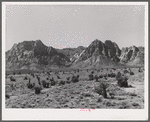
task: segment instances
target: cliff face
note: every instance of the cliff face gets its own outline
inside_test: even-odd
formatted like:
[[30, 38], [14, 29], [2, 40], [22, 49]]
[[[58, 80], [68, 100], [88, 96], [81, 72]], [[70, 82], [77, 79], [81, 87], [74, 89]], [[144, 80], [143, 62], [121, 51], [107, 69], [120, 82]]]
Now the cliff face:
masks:
[[93, 56], [97, 56], [102, 55], [109, 59], [110, 59], [117, 62], [119, 61], [120, 52], [121, 52], [117, 44], [116, 43], [109, 41], [111, 40], [106, 40], [105, 43], [101, 42], [101, 41], [97, 39], [91, 43], [85, 50], [80, 59], [80, 61], [83, 60], [85, 60]]
[[6, 52], [6, 69], [21, 69], [23, 67], [27, 69], [27, 68], [31, 69], [29, 68], [35, 69], [32, 67], [37, 67], [50, 66], [55, 65], [59, 67], [59, 66], [63, 66], [68, 62], [70, 62], [68, 58], [63, 54], [58, 52], [52, 47], [48, 47], [43, 44], [40, 40], [35, 40], [37, 41], [25, 41], [21, 43], [17, 44], [14, 44], [14, 45], [10, 50]]
[[14, 44], [12, 48], [8, 51], [6, 53], [6, 69], [36, 69], [34, 70], [41, 69], [52, 67], [59, 68], [67, 66], [74, 67], [78, 67], [82, 68], [91, 67], [115, 66], [122, 65], [143, 66], [144, 64], [144, 49], [143, 47], [139, 47], [133, 46], [124, 48], [123, 47], [121, 51], [116, 43], [109, 40], [106, 40], [104, 43], [97, 39], [96, 39], [87, 47], [80, 46], [77, 48], [72, 48], [56, 49], [52, 47], [47, 47], [47, 46], [43, 44], [41, 40], [31, 41], [24, 41], [18, 44]]
[[105, 43], [101, 42], [101, 41], [97, 39], [93, 41], [85, 50], [79, 58], [77, 62], [75, 63], [77, 64], [81, 62], [82, 66], [80, 64], [80, 67], [88, 67], [86, 66], [95, 67], [93, 66], [97, 67], [113, 65], [117, 64], [119, 61], [119, 57], [121, 52], [117, 44], [113, 42], [109, 41], [111, 40], [106, 40]]
[[139, 49], [135, 46], [130, 46], [132, 47], [127, 48], [129, 47], [123, 48], [122, 49], [120, 59], [120, 60], [122, 63], [126, 63], [130, 61], [133, 61], [137, 55], [137, 54], [139, 51]]
[[82, 53], [83, 50], [87, 48], [84, 48], [86, 47], [80, 46], [76, 48], [67, 48], [59, 49], [55, 49], [59, 52], [62, 53], [68, 57], [69, 59], [73, 58], [77, 55], [81, 55], [79, 54]]
[[130, 53], [132, 54], [129, 55], [130, 57], [126, 64], [128, 65], [135, 66], [143, 66], [144, 64], [144, 57], [145, 59], [144, 52], [144, 47], [135, 47], [134, 45], [134, 48], [130, 48]]
[[123, 47], [121, 51], [120, 62], [123, 63], [124, 63], [128, 65], [137, 66], [143, 66], [144, 64], [144, 47], [129, 46], [131, 47], [127, 48], [129, 47], [124, 48]]
[[73, 67], [80, 67], [84, 68], [87, 67], [91, 68], [106, 67], [111, 67], [127, 65], [134, 66], [143, 66], [144, 64], [144, 48], [142, 47], [137, 48], [136, 46], [132, 46], [128, 48], [129, 47], [125, 48], [124, 47], [121, 51], [120, 49], [116, 43], [109, 40], [106, 40], [104, 43], [97, 39], [96, 39], [86, 48], [82, 54], [82, 55], [76, 57], [79, 59], [75, 61], [77, 62], [73, 64], [76, 65]]

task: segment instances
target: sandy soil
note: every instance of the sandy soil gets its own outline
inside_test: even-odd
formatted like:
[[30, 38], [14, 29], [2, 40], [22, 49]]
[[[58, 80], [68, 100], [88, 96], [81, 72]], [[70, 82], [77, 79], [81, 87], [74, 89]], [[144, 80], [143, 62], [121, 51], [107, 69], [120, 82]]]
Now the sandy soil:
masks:
[[[138, 68], [137, 70], [136, 68], [131, 70], [134, 72], [134, 75], [127, 74], [128, 78], [128, 83], [130, 87], [125, 88], [123, 87], [119, 87], [117, 84], [116, 78], [107, 78], [107, 80], [103, 79], [105, 78], [100, 78], [98, 83], [94, 80], [89, 81], [86, 75], [86, 71], [81, 73], [80, 74], [79, 82], [75, 83], [71, 82], [70, 83], [66, 83], [63, 85], [56, 84], [55, 86], [50, 86], [50, 88], [43, 88], [41, 92], [42, 93], [38, 95], [34, 93], [34, 89], [29, 89], [25, 86], [28, 82], [28, 80], [24, 80], [25, 75], [18, 75], [14, 76], [17, 80], [13, 82], [9, 80], [9, 78], [6, 79], [6, 92], [4, 92], [10, 96], [10, 98], [5, 98], [5, 104], [6, 108], [54, 108], [61, 109], [65, 108], [71, 109], [75, 108], [100, 109], [143, 109], [144, 107], [144, 72], [138, 72]], [[107, 89], [107, 98], [105, 98], [94, 91], [95, 86], [99, 86], [98, 85], [101, 81], [105, 81], [109, 85]], [[64, 76], [61, 73], [60, 76]], [[116, 72], [119, 71], [118, 69]], [[107, 71], [102, 71], [105, 72]]]

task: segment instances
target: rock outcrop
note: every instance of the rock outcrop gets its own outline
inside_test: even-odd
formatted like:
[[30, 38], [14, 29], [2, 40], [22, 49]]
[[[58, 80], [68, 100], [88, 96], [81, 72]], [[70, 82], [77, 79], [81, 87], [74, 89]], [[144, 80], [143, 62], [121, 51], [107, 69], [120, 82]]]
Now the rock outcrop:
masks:
[[34, 70], [43, 69], [43, 70], [51, 67], [56, 68], [68, 67], [79, 68], [92, 68], [97, 67], [95, 68], [102, 67], [113, 67], [122, 65], [143, 66], [144, 64], [144, 48], [142, 47], [131, 46], [131, 47], [122, 48], [122, 50], [119, 49], [118, 45], [110, 40], [106, 40], [104, 43], [96, 38], [88, 47], [79, 46], [78, 48], [72, 48], [56, 49], [50, 46], [49, 47], [43, 44], [41, 40], [31, 41], [24, 41], [18, 44], [14, 44], [12, 48], [8, 51], [6, 53], [6, 70], [23, 69], [27, 69]]
[[80, 46], [76, 48], [67, 48], [59, 49], [55, 49], [59, 52], [62, 53], [68, 57], [69, 59], [73, 58], [73, 57], [81, 54], [83, 50], [87, 49], [86, 48], [82, 46]]
[[63, 54], [59, 52], [58, 52], [52, 47], [48, 47], [44, 45], [41, 41], [42, 40], [37, 40], [35, 41], [25, 41], [21, 43], [17, 44], [19, 45], [15, 44], [14, 44], [12, 48], [8, 51], [6, 53], [6, 69], [22, 69], [24, 66], [27, 70], [27, 66], [29, 68], [36, 69], [36, 67], [50, 66], [54, 65], [59, 66], [65, 66], [66, 62], [70, 62], [68, 58]]
[[134, 60], [136, 58], [137, 54], [139, 51], [139, 49], [135, 46], [131, 46], [128, 48], [129, 47], [123, 48], [122, 49], [120, 58], [120, 62], [125, 63], [127, 63]]
[[139, 51], [134, 51], [134, 52], [131, 57], [130, 61], [128, 61], [127, 65], [134, 66], [144, 66], [144, 56], [145, 58], [144, 51], [144, 47], [137, 47], [139, 48], [135, 49]]
[[[83, 67], [86, 67], [90, 65], [95, 66], [107, 66], [115, 64], [119, 62], [119, 57], [121, 52], [117, 44], [109, 40], [106, 40], [105, 43], [101, 42], [101, 41], [97, 39], [95, 40], [87, 47], [83, 53], [79, 58], [76, 63], [82, 62]], [[81, 68], [81, 65], [80, 66]]]

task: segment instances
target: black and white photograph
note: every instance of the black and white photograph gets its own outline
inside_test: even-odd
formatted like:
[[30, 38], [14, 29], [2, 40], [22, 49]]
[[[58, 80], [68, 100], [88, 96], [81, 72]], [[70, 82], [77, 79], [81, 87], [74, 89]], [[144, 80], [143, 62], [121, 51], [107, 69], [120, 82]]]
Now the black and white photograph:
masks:
[[3, 118], [8, 120], [13, 119], [28, 119], [32, 120], [36, 118], [39, 120], [44, 118], [46, 120], [70, 120], [68, 119], [88, 120], [92, 119], [97, 120], [108, 120], [112, 119], [116, 120], [127, 119], [138, 119], [144, 120], [148, 119], [148, 2], [2, 2], [2, 9], [2, 76], [3, 80], [2, 85]]

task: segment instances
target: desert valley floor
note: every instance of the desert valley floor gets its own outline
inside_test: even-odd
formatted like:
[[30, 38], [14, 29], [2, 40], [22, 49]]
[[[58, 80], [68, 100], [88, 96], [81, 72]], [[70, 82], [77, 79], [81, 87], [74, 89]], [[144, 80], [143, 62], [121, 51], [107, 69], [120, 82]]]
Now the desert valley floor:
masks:
[[[110, 69], [88, 70], [80, 70], [66, 71], [52, 72], [54, 71], [48, 72], [38, 72], [23, 74], [6, 74], [5, 91], [5, 108], [41, 108], [72, 109], [79, 109], [83, 108], [90, 109], [144, 109], [144, 67], [139, 72], [139, 68], [123, 68], [121, 69]], [[120, 87], [117, 80], [116, 76], [119, 71], [122, 77], [126, 77], [127, 82], [127, 86]], [[37, 87], [38, 83], [42, 84]]]

